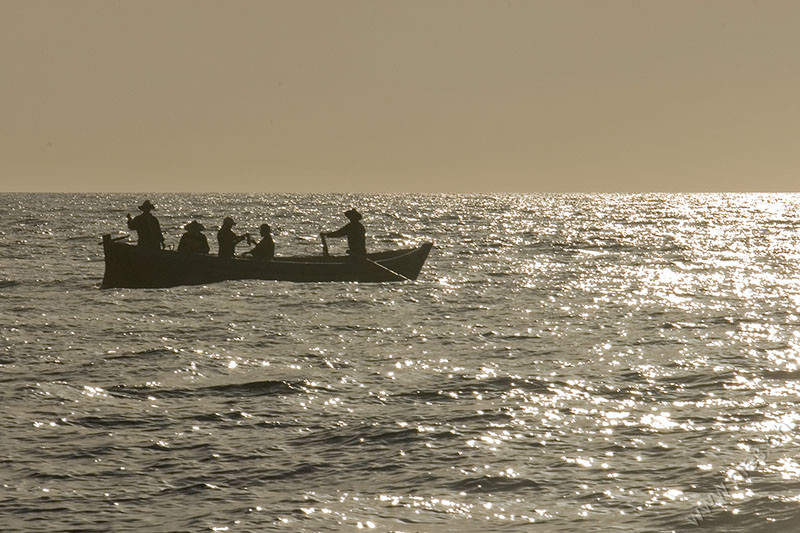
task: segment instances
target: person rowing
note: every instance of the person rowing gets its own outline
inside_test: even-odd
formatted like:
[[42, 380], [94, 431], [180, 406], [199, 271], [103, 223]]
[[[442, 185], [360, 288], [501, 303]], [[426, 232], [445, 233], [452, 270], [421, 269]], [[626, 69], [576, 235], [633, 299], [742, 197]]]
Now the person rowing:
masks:
[[233, 258], [235, 253], [235, 245], [246, 239], [249, 239], [249, 234], [247, 233], [238, 236], [232, 231], [232, 227], [236, 224], [231, 217], [226, 217], [223, 221], [222, 227], [217, 234], [219, 248], [218, 255], [222, 258]]
[[142, 213], [132, 218], [129, 212], [127, 215], [127, 224], [128, 228], [137, 232], [138, 237], [137, 242], [137, 246], [145, 248], [158, 250], [165, 247], [164, 239], [159, 222], [151, 212], [155, 207], [148, 198], [138, 208]]
[[344, 213], [350, 222], [338, 230], [331, 232], [323, 232], [320, 234], [325, 244], [325, 237], [347, 237], [349, 247], [346, 253], [352, 257], [366, 257], [366, 232], [364, 227], [360, 221], [363, 218], [361, 214], [353, 208]]

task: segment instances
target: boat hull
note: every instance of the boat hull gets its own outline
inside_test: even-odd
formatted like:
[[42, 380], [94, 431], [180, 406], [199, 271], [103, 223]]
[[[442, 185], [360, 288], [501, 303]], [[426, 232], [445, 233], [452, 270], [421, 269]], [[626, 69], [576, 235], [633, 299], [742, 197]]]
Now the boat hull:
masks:
[[112, 240], [110, 235], [103, 235], [105, 272], [101, 288], [163, 288], [184, 285], [198, 285], [230, 280], [253, 279], [304, 282], [356, 281], [361, 282], [380, 282], [410, 280], [416, 280], [433, 244], [426, 243], [417, 248], [368, 254], [367, 260], [336, 256], [296, 257], [276, 258], [270, 261], [238, 258], [226, 259], [207, 254], [191, 254], [168, 250], [151, 250]]

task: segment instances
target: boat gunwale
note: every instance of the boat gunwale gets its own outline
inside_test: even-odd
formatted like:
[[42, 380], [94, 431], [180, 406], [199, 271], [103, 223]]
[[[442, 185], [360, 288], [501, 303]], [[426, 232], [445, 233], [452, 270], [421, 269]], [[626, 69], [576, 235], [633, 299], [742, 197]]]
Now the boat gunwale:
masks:
[[[250, 264], [273, 263], [308, 265], [345, 265], [352, 264], [357, 258], [345, 255], [315, 256], [279, 256], [266, 260], [249, 257], [236, 256], [231, 258], [222, 258], [214, 254], [180, 252], [176, 250], [142, 250], [135, 243], [123, 241], [116, 241], [111, 243], [112, 248], [118, 246], [133, 249], [128, 252], [161, 255], [166, 252], [171, 256], [177, 258], [210, 260], [216, 263], [222, 262], [234, 264]], [[367, 254], [366, 259], [380, 263], [402, 259], [422, 252], [427, 247], [429, 251], [434, 245], [430, 242], [425, 242], [415, 247], [381, 251]]]

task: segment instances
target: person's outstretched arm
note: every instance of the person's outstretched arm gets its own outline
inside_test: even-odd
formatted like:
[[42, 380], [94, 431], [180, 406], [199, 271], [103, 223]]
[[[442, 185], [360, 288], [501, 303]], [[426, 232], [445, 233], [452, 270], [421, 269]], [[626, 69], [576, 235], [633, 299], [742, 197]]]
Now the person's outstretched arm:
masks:
[[333, 232], [323, 233], [324, 236], [329, 237], [342, 237], [347, 236], [348, 232], [348, 225], [347, 225]]

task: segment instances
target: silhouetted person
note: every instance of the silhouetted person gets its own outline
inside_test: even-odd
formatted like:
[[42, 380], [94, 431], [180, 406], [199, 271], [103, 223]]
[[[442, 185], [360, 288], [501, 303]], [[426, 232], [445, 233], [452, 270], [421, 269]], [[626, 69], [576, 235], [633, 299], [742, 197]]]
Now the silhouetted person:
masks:
[[207, 254], [210, 250], [207, 238], [202, 232], [207, 229], [201, 224], [195, 220], [184, 226], [186, 233], [182, 235], [178, 247], [178, 252]]
[[226, 217], [223, 221], [222, 227], [217, 234], [219, 249], [219, 257], [226, 258], [233, 258], [236, 244], [248, 238], [249, 234], [244, 234], [237, 237], [232, 230], [232, 226], [236, 224], [231, 217]]
[[137, 245], [145, 248], [158, 250], [165, 247], [164, 240], [158, 220], [150, 212], [156, 208], [148, 199], [137, 208], [144, 212], [134, 218], [128, 213], [127, 216], [127, 224], [129, 229], [137, 231], [138, 237]]
[[260, 234], [262, 238], [260, 242], [251, 250], [245, 253], [252, 255], [254, 259], [263, 260], [272, 260], [274, 256], [275, 246], [271, 233], [271, 229], [269, 225], [265, 223], [260, 226]]
[[343, 214], [351, 221], [346, 225], [337, 231], [331, 232], [324, 232], [320, 234], [324, 237], [347, 237], [349, 249], [348, 248], [347, 253], [352, 256], [366, 256], [366, 234], [364, 226], [361, 223], [362, 215], [352, 208]]

